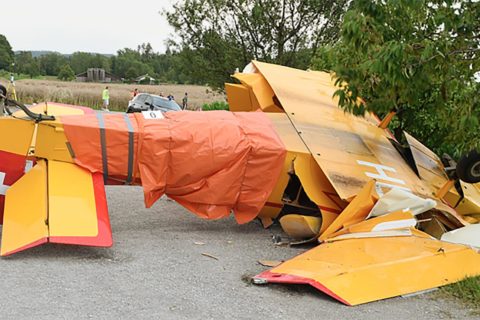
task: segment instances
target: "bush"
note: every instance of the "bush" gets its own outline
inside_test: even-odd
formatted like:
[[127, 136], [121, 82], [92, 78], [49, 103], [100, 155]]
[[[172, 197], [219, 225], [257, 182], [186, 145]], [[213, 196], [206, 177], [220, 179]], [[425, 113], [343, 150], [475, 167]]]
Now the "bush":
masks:
[[74, 79], [75, 79], [75, 74], [72, 68], [67, 64], [65, 64], [60, 70], [57, 77], [59, 80], [66, 81], [70, 81]]
[[225, 110], [229, 111], [229, 107], [228, 103], [222, 101], [218, 101], [208, 104], [203, 104], [202, 109], [202, 110], [206, 111], [219, 110]]

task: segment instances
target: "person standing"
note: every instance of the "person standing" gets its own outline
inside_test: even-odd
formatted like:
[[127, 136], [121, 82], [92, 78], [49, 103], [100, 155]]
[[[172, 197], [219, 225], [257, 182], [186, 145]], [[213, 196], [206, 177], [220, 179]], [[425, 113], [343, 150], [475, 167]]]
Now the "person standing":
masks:
[[135, 98], [138, 94], [138, 90], [136, 87], [133, 92], [132, 90], [132, 98]]
[[188, 94], [186, 91], [185, 94], [182, 100], [182, 108], [183, 110], [187, 110], [188, 102]]
[[110, 87], [106, 86], [102, 93], [103, 105], [102, 111], [109, 111], [108, 107], [109, 105], [109, 88]]

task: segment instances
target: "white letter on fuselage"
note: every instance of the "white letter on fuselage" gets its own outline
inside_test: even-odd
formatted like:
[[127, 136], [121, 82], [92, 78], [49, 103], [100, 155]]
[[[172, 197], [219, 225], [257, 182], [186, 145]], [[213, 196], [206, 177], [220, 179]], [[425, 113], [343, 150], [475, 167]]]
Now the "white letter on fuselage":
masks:
[[378, 173], [379, 174], [367, 172], [364, 173], [369, 177], [382, 180], [396, 183], [404, 185], [406, 184], [403, 180], [391, 177], [388, 176], [385, 171], [393, 172], [397, 172], [394, 168], [382, 165], [359, 160], [356, 160], [358, 164], [367, 166], [375, 168]]

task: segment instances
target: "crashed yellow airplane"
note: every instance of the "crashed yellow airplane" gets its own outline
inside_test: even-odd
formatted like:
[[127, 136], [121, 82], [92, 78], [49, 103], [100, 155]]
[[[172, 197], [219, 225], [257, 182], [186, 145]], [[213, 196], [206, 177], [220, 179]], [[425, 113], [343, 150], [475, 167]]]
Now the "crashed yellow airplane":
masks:
[[480, 254], [472, 246], [479, 246], [480, 188], [475, 184], [480, 164], [476, 152], [460, 162], [462, 170], [447, 169], [435, 154], [407, 134], [408, 147], [400, 145], [385, 128], [390, 117], [381, 122], [371, 114], [362, 119], [344, 113], [332, 97], [336, 89], [330, 74], [304, 71], [253, 61], [242, 73], [234, 74], [241, 84], [227, 84], [226, 89], [232, 112], [147, 112], [132, 115], [95, 113], [91, 109], [49, 103], [20, 111], [0, 119], [0, 210], [5, 199], [1, 254], [6, 255], [46, 242], [53, 242], [100, 246], [110, 246], [112, 241], [103, 184], [142, 184], [146, 205], [150, 206], [164, 193], [202, 218], [219, 219], [233, 213], [240, 224], [258, 217], [267, 227], [277, 219], [294, 243], [319, 243], [314, 248], [254, 278], [254, 283], [308, 283], [349, 306], [428, 289], [480, 274]]

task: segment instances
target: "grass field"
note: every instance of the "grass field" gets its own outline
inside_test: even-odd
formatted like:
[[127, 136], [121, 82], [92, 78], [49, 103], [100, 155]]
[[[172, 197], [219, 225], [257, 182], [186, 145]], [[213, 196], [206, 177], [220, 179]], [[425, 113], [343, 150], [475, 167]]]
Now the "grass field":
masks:
[[480, 315], [480, 277], [471, 277], [459, 282], [446, 286], [441, 289], [443, 293], [461, 301], [468, 307], [473, 309], [473, 313], [476, 315]]
[[[47, 101], [58, 102], [85, 106], [98, 109], [102, 104], [101, 94], [106, 85], [109, 85], [110, 97], [110, 110], [125, 111], [133, 89], [138, 88], [139, 92], [146, 92], [159, 95], [161, 93], [166, 96], [172, 94], [180, 105], [185, 92], [188, 92], [189, 100], [188, 109], [195, 110], [201, 108], [202, 104], [220, 101], [226, 101], [224, 95], [214, 92], [205, 86], [164, 84], [156, 85], [114, 84], [91, 83], [69, 82], [50, 80], [38, 80], [24, 79], [16, 82], [17, 97], [19, 101], [29, 104]], [[7, 81], [4, 79], [0, 79], [0, 83], [7, 87]]]

